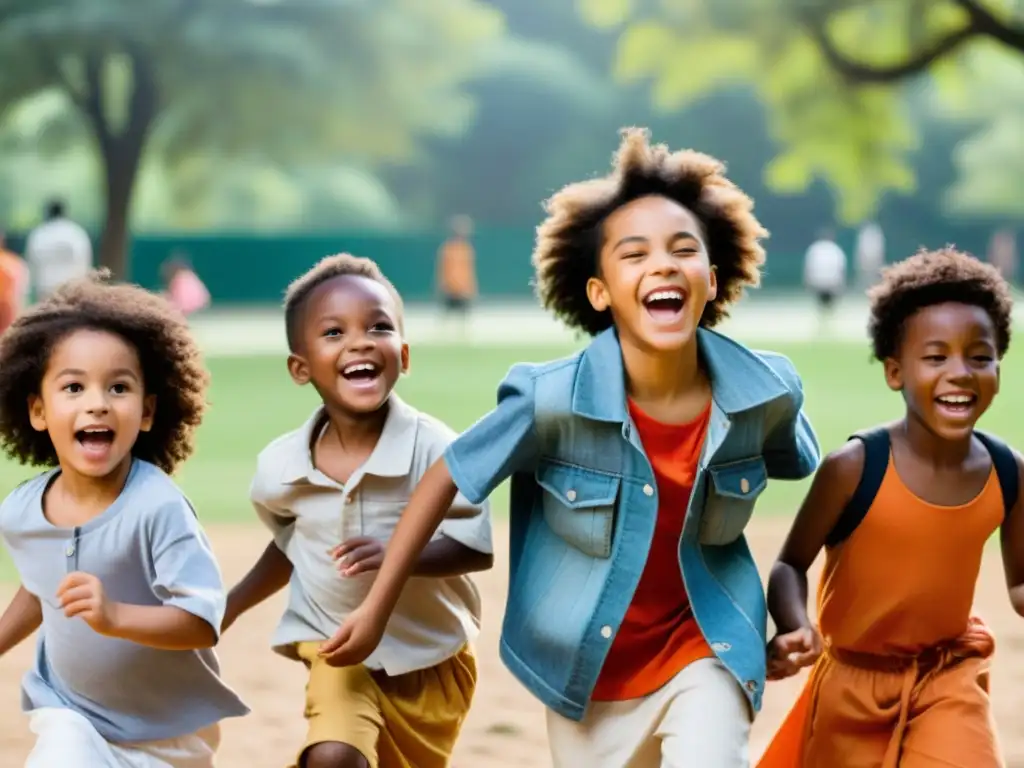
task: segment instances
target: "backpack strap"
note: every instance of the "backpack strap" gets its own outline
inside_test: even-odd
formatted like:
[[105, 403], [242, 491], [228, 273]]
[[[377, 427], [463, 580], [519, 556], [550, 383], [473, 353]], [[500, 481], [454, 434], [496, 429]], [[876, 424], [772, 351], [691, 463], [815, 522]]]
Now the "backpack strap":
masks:
[[1001, 490], [1004, 502], [1004, 517], [1009, 517], [1018, 500], [1019, 492], [1019, 470], [1016, 458], [1011, 448], [1004, 442], [995, 436], [975, 430], [974, 434], [978, 437], [990, 454]]
[[884, 479], [888, 467], [890, 454], [890, 438], [887, 425], [851, 435], [849, 439], [858, 439], [863, 443], [865, 454], [861, 478], [853, 494], [826, 540], [826, 547], [835, 547], [847, 539], [856, 529], [867, 514]]

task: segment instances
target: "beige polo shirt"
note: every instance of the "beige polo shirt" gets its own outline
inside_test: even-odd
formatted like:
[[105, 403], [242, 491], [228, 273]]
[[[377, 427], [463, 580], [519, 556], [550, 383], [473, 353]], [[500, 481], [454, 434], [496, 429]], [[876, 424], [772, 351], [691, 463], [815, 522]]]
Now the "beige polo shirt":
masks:
[[[275, 542], [293, 564], [288, 605], [273, 638], [274, 651], [296, 659], [294, 643], [330, 638], [347, 615], [362, 603], [376, 574], [341, 577], [329, 550], [351, 537], [366, 536], [388, 540], [419, 479], [442, 454], [455, 435], [447, 426], [409, 406], [393, 393], [388, 414], [379, 442], [365, 464], [354, 472], [344, 487], [314, 467], [310, 447], [322, 410], [318, 409], [302, 427], [273, 441], [260, 453], [250, 495], [258, 516], [272, 531]], [[451, 657], [479, 633], [481, 609], [480, 596], [470, 576], [450, 578], [412, 578], [405, 587], [379, 648], [365, 661], [366, 666], [396, 675], [433, 666]], [[460, 493], [435, 537], [445, 536], [488, 555], [493, 551], [489, 507], [472, 505]]]

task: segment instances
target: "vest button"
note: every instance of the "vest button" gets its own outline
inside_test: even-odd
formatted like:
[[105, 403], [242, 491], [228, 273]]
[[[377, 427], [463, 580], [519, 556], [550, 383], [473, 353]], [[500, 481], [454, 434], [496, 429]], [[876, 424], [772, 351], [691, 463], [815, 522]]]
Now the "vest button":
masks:
[[750, 486], [749, 482], [746, 478], [742, 478], [740, 482], [740, 486], [741, 492], [745, 494], [749, 492]]
[[607, 625], [601, 628], [600, 632], [603, 638], [607, 639], [611, 638], [612, 634], [612, 628]]
[[652, 486], [647, 484], [642, 489], [644, 494], [649, 497], [653, 496], [654, 490]]
[[569, 502], [573, 502], [577, 499], [577, 494], [575, 490], [570, 489], [566, 493], [566, 497]]

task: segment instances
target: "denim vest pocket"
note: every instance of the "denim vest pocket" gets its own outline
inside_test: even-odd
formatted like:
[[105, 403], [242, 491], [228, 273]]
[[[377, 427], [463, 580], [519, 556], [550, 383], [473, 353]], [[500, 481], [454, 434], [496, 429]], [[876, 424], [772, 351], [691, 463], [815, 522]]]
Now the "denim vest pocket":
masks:
[[553, 532], [569, 544], [591, 557], [608, 558], [611, 554], [614, 525], [614, 512], [621, 481], [618, 476], [552, 460], [541, 460], [536, 473], [536, 481], [544, 491], [542, 500], [544, 520]]
[[741, 535], [753, 512], [755, 502], [767, 484], [767, 470], [762, 456], [707, 467], [710, 481], [701, 521], [700, 540], [702, 544], [723, 545], [733, 542]]

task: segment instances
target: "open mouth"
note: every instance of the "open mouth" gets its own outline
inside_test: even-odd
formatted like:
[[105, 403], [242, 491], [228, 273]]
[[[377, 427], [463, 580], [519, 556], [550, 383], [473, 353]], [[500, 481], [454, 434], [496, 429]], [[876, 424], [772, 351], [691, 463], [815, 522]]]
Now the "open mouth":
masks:
[[355, 384], [364, 386], [375, 382], [379, 377], [381, 373], [381, 367], [374, 363], [366, 361], [362, 361], [349, 364], [342, 369], [341, 374], [343, 378]]
[[643, 303], [649, 314], [656, 320], [663, 322], [669, 322], [677, 320], [681, 315], [685, 302], [685, 294], [681, 289], [673, 288], [654, 290], [643, 299]]
[[110, 447], [114, 439], [115, 435], [114, 431], [108, 428], [102, 427], [91, 427], [77, 431], [75, 435], [77, 441], [88, 453], [103, 453]]
[[977, 400], [977, 396], [971, 393], [959, 393], [955, 394], [941, 395], [935, 398], [936, 403], [940, 405], [942, 409], [955, 414], [965, 414], [971, 410]]

